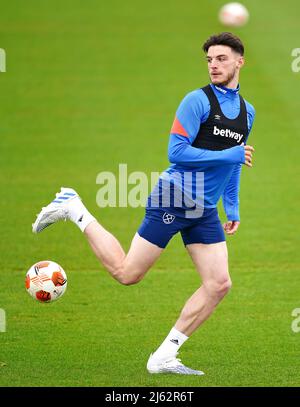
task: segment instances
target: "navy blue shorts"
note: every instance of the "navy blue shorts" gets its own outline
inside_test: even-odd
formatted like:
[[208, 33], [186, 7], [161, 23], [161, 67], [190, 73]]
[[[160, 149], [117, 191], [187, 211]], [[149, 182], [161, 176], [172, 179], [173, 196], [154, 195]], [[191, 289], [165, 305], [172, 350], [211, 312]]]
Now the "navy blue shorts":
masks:
[[153, 209], [146, 209], [146, 215], [141, 225], [138, 230], [139, 235], [148, 241], [162, 248], [165, 248], [170, 240], [177, 232], [181, 233], [182, 239], [185, 245], [196, 243], [201, 243], [208, 244], [221, 242], [226, 240], [223, 228], [219, 218], [217, 208], [205, 208], [203, 214], [200, 218], [192, 219], [174, 215], [160, 208]]

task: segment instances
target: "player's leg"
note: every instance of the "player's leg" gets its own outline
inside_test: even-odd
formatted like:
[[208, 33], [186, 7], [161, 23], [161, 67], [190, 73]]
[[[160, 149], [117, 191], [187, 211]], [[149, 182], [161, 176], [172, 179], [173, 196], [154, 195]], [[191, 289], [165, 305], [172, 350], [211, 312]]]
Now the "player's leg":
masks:
[[230, 288], [231, 283], [228, 271], [228, 258], [224, 232], [218, 214], [217, 209], [206, 209], [201, 218], [194, 223], [193, 222], [181, 230], [182, 237], [185, 245], [191, 257], [202, 280], [202, 284], [188, 300], [183, 308], [181, 313], [175, 325], [171, 330], [169, 334], [154, 354], [150, 356], [148, 363], [148, 370], [152, 373], [159, 373], [168, 370], [165, 361], [170, 360], [176, 363], [176, 356], [180, 348], [189, 337], [211, 314], [216, 306]]
[[194, 331], [211, 315], [216, 306], [228, 291], [231, 285], [231, 281], [229, 276], [227, 262], [227, 250], [225, 241], [214, 244], [191, 244], [186, 247], [202, 279], [202, 284], [188, 300], [184, 306], [178, 319], [175, 325], [160, 346], [150, 357], [147, 364], [147, 368], [150, 373], [162, 373], [167, 372], [185, 374], [194, 374], [201, 375], [203, 372], [188, 368], [181, 363], [176, 357], [180, 348]]
[[182, 310], [180, 316], [175, 325], [176, 329], [188, 336], [189, 336], [211, 315], [218, 304], [231, 288], [231, 281], [228, 269], [228, 257], [226, 241], [213, 244], [195, 244], [187, 245], [187, 249], [191, 257], [202, 280], [202, 285], [187, 301]]
[[60, 192], [56, 194], [56, 198], [39, 213], [33, 227], [33, 232], [38, 233], [47, 227], [59, 221], [68, 219], [74, 222], [86, 236], [92, 249], [100, 261], [113, 277], [121, 283], [127, 285], [136, 283], [142, 279], [142, 278], [160, 255], [164, 249], [136, 234], [133, 240], [127, 256], [117, 239], [101, 225], [97, 221], [89, 212], [80, 199], [76, 191], [69, 188], [62, 188]]
[[115, 237], [96, 221], [92, 221], [86, 228], [84, 232], [92, 249], [97, 257], [103, 265], [114, 278], [121, 283], [127, 285], [134, 284], [138, 282], [143, 278], [145, 274], [159, 257], [163, 249], [152, 243], [146, 240], [137, 233], [135, 235], [132, 241], [128, 253], [126, 254], [118, 241]]
[[231, 286], [231, 281], [228, 269], [228, 255], [226, 242], [223, 228], [219, 218], [217, 208], [206, 209], [198, 223], [186, 229], [181, 232], [184, 243], [191, 257], [202, 280], [202, 284], [186, 303], [176, 324], [176, 328], [187, 336], [189, 336], [209, 317], [217, 305], [229, 290]]

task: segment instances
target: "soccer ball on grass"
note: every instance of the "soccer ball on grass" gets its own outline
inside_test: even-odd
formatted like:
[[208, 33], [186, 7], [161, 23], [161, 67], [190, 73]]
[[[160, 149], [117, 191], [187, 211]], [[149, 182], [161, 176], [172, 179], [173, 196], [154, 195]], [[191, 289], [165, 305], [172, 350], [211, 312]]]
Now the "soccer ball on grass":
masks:
[[58, 299], [63, 295], [66, 290], [67, 286], [67, 277], [65, 272], [62, 267], [58, 264], [52, 261], [46, 260], [48, 261], [41, 261], [31, 266], [26, 275], [25, 286], [29, 294], [35, 299], [41, 302], [51, 302]]

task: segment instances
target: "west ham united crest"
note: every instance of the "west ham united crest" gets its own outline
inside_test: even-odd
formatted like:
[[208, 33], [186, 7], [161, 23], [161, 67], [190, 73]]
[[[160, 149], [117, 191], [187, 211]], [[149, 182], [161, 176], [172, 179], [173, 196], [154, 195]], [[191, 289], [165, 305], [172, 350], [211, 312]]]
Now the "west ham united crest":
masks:
[[162, 218], [164, 223], [166, 224], [170, 224], [174, 221], [175, 217], [174, 215], [169, 214], [166, 212], [164, 213]]

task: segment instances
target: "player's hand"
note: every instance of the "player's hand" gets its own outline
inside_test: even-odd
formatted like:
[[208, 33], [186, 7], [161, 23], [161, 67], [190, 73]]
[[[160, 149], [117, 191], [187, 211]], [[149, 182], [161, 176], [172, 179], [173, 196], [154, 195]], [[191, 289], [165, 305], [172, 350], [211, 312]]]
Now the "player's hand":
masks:
[[223, 227], [225, 232], [229, 235], [233, 235], [237, 230], [240, 224], [240, 222], [238, 221], [229, 221], [225, 223], [224, 222]]
[[254, 151], [255, 151], [253, 147], [249, 145], [243, 145], [245, 152], [245, 160], [244, 164], [249, 167], [252, 167], [252, 156]]

